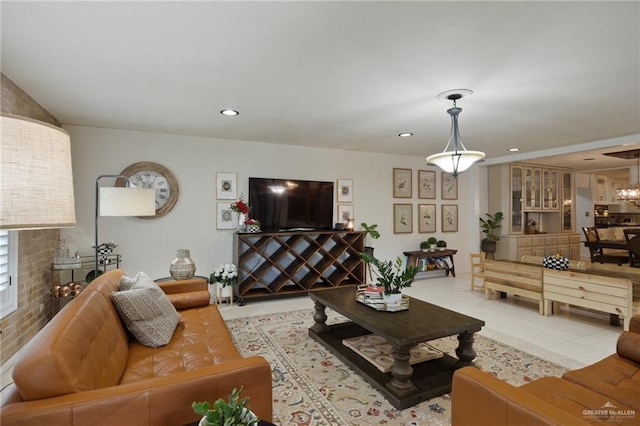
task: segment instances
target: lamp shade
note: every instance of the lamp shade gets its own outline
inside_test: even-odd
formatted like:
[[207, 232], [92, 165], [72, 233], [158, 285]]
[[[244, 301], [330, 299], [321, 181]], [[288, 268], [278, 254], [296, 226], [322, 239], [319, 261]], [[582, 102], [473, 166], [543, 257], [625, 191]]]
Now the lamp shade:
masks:
[[478, 151], [471, 151], [465, 150], [463, 151], [450, 151], [434, 154], [426, 158], [426, 162], [434, 164], [447, 173], [456, 174], [461, 173], [467, 170], [476, 162], [485, 158], [485, 153]]
[[31, 119], [9, 115], [0, 115], [1, 136], [0, 148], [0, 229], [27, 229], [67, 227], [75, 225], [75, 212], [70, 141], [68, 133], [57, 127]]
[[101, 187], [99, 190], [99, 216], [151, 216], [155, 215], [155, 190], [131, 187]]

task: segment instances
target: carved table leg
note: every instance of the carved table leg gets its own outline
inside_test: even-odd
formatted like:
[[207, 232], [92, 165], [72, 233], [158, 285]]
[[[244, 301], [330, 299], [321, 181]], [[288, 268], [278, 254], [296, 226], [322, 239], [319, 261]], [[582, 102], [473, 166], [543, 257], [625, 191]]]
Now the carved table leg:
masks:
[[476, 353], [473, 348], [474, 337], [474, 333], [469, 333], [465, 332], [458, 335], [459, 344], [455, 351], [458, 358], [462, 364], [467, 365], [472, 365], [472, 361], [476, 358]]
[[410, 365], [410, 349], [416, 345], [412, 345], [407, 347], [394, 347], [393, 353], [394, 361], [391, 371], [393, 377], [391, 381], [386, 384], [386, 387], [399, 397], [402, 398], [417, 392], [418, 390], [413, 384], [411, 380], [413, 369]]
[[310, 329], [317, 334], [320, 334], [329, 331], [329, 327], [326, 324], [327, 316], [325, 312], [325, 306], [317, 301], [315, 301], [314, 304], [315, 312], [313, 316], [315, 323]]

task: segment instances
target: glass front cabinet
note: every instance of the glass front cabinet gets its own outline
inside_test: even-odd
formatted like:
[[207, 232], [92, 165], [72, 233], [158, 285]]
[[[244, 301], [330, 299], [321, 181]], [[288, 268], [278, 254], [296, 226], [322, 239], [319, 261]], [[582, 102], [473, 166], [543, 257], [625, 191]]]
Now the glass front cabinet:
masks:
[[520, 166], [512, 166], [511, 169], [511, 214], [510, 232], [517, 234], [523, 232], [523, 219], [524, 215], [523, 206], [523, 168]]
[[544, 256], [558, 254], [574, 259], [580, 259], [580, 235], [574, 231], [575, 220], [573, 172], [567, 169], [551, 168], [522, 163], [513, 163], [489, 166], [488, 183], [492, 190], [489, 194], [488, 207], [491, 212], [503, 211], [505, 220], [501, 237], [494, 255], [496, 259], [520, 260], [523, 255]]

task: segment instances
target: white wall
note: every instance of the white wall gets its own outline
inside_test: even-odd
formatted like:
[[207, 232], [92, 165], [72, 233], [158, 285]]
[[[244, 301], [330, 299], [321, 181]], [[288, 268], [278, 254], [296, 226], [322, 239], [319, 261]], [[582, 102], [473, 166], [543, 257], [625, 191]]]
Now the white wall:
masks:
[[[71, 135], [77, 223], [75, 228], [64, 230], [62, 236], [71, 252], [78, 250], [82, 254], [93, 254], [95, 201], [95, 178], [103, 174], [117, 174], [130, 164], [140, 161], [152, 161], [165, 165], [176, 175], [180, 188], [180, 195], [175, 208], [164, 217], [152, 219], [121, 217], [103, 217], [99, 219], [99, 242], [114, 241], [120, 245], [115, 251], [123, 256], [122, 268], [130, 275], [143, 270], [153, 278], [169, 276], [168, 268], [178, 249], [188, 248], [197, 266], [196, 274], [208, 276], [218, 264], [231, 261], [233, 230], [216, 230], [215, 172], [237, 172], [239, 190], [247, 196], [249, 176], [334, 181], [339, 178], [354, 180], [354, 215], [359, 228], [360, 222], [377, 223], [382, 237], [369, 244], [375, 247], [377, 257], [390, 260], [404, 251], [418, 249], [420, 242], [433, 234], [417, 234], [417, 204], [437, 204], [437, 238], [446, 240], [450, 248], [458, 249], [456, 270], [462, 272], [469, 269], [469, 252], [479, 250], [478, 212], [481, 173], [476, 166], [459, 177], [458, 201], [440, 200], [440, 172], [437, 173], [437, 200], [422, 200], [417, 198], [416, 171], [433, 169], [426, 166], [424, 158], [281, 145], [76, 126], [64, 126]], [[413, 199], [394, 199], [392, 195], [392, 171], [394, 167], [413, 169]], [[393, 203], [413, 203], [414, 232], [410, 234], [393, 234]], [[440, 204], [459, 204], [459, 229], [457, 233], [441, 233]], [[425, 155], [441, 150], [442, 146], [425, 145]], [[102, 179], [101, 186], [113, 185], [113, 181]]]

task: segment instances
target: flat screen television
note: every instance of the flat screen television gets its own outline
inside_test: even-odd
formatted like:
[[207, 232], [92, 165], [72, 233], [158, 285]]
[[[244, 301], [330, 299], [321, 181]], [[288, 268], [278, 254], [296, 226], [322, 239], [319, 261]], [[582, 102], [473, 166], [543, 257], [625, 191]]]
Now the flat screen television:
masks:
[[262, 230], [268, 232], [319, 230], [331, 230], [333, 223], [333, 216], [334, 184], [330, 182], [283, 179], [249, 177], [249, 195], [250, 217], [260, 221]]

